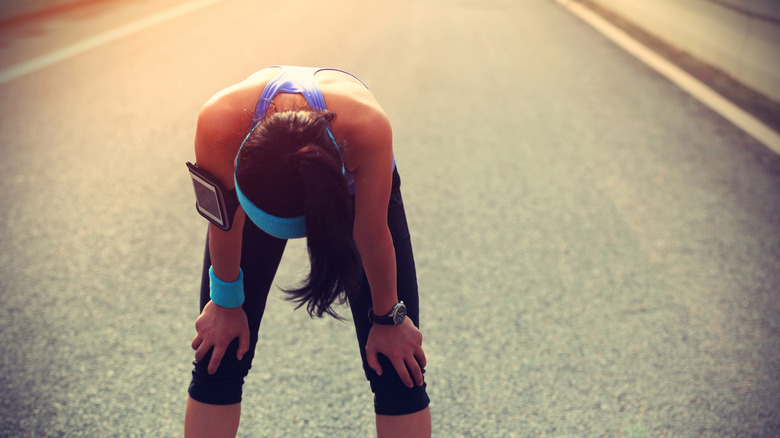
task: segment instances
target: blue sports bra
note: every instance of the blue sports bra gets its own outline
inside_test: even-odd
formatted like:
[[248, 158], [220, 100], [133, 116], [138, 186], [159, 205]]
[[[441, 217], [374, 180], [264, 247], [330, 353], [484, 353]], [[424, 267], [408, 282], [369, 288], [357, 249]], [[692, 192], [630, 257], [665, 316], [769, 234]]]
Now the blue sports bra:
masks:
[[272, 66], [271, 68], [279, 68], [280, 72], [277, 76], [270, 80], [262, 92], [256, 105], [251, 125], [253, 127], [263, 118], [269, 106], [272, 99], [279, 93], [297, 93], [302, 94], [311, 108], [316, 111], [325, 111], [327, 109], [324, 97], [315, 80], [315, 74], [320, 71], [327, 70], [342, 72], [355, 78], [368, 89], [368, 86], [355, 76], [345, 71], [331, 68], [302, 67], [294, 66]]
[[[315, 80], [315, 74], [320, 71], [329, 70], [345, 73], [355, 78], [368, 89], [368, 86], [355, 76], [350, 73], [337, 69], [325, 68], [290, 66], [272, 66], [271, 68], [279, 68], [280, 72], [277, 76], [270, 80], [263, 90], [257, 102], [250, 128], [255, 127], [265, 115], [273, 98], [280, 93], [302, 94], [312, 110], [319, 111], [328, 110], [322, 93]], [[350, 194], [355, 194], [354, 177], [352, 172], [347, 171], [343, 172], [347, 180]]]

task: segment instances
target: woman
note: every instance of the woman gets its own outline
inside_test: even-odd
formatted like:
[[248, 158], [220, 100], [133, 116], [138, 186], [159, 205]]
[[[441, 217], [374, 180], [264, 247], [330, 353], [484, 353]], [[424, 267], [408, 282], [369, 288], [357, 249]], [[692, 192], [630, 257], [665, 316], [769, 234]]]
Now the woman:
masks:
[[[238, 429], [242, 385], [252, 360], [266, 300], [287, 239], [306, 236], [312, 271], [300, 288], [287, 291], [290, 299], [307, 308], [311, 316], [336, 315], [331, 304], [349, 301], [363, 360], [364, 369], [375, 396], [376, 428], [379, 437], [430, 436], [430, 413], [423, 374], [426, 360], [422, 347], [415, 268], [392, 149], [392, 131], [386, 115], [366, 85], [351, 74], [338, 70], [287, 66], [275, 66], [261, 70], [244, 81], [218, 92], [199, 112], [195, 141], [197, 180], [212, 182], [224, 198], [222, 216], [210, 218], [201, 295], [201, 314], [196, 322], [197, 334], [192, 342], [196, 358], [185, 416], [185, 436], [234, 436]], [[199, 195], [199, 206], [209, 203]]]

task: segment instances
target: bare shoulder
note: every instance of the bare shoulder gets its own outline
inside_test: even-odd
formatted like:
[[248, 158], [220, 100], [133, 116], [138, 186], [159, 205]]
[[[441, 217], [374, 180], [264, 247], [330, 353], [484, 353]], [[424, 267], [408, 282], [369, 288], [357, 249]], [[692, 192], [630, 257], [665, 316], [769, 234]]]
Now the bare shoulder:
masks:
[[261, 70], [244, 80], [221, 90], [208, 99], [199, 111], [197, 130], [218, 135], [220, 137], [233, 135], [235, 130], [246, 132], [251, 121], [258, 94], [269, 80], [268, 70]]
[[268, 80], [264, 79], [265, 75], [261, 71], [238, 83], [221, 90], [207, 100], [198, 113], [194, 146], [198, 166], [212, 174], [226, 187], [232, 187], [233, 162], [239, 148], [249, 129], [258, 93]]
[[389, 129], [389, 118], [374, 95], [367, 87], [354, 78], [344, 73], [336, 73], [342, 77], [327, 78], [320, 83], [328, 108], [337, 115], [333, 130], [347, 137], [359, 134], [363, 131], [369, 131], [382, 128]]
[[322, 88], [329, 109], [338, 115], [333, 125], [334, 135], [347, 142], [347, 152], [345, 159], [348, 169], [355, 169], [376, 160], [392, 159], [392, 130], [389, 118], [372, 92], [359, 82], [347, 79], [327, 84]]
[[347, 78], [343, 80], [326, 84], [323, 90], [328, 108], [337, 114], [337, 121], [352, 125], [362, 125], [364, 121], [381, 121], [387, 119], [387, 115], [372, 92], [361, 83], [351, 78]]

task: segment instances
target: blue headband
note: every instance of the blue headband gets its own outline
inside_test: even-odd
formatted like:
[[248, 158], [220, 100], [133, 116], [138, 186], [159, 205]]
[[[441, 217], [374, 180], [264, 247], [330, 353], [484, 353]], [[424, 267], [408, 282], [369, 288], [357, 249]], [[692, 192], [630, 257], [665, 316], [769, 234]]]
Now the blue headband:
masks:
[[[264, 211], [258, 207], [244, 195], [239, 186], [234, 172], [234, 184], [239, 202], [246, 214], [255, 225], [265, 232], [274, 237], [281, 239], [289, 239], [306, 237], [305, 215], [290, 218], [274, 216]], [[331, 132], [327, 128], [327, 132], [338, 152], [342, 162], [342, 173], [346, 172], [340, 150]], [[254, 130], [254, 127], [244, 140], [239, 149], [239, 155], [244, 144]]]
[[246, 197], [239, 187], [239, 186], [234, 174], [234, 181], [237, 195], [239, 202], [246, 214], [251, 220], [256, 225], [262, 230], [274, 237], [281, 239], [290, 239], [304, 237], [306, 236], [305, 219], [305, 215], [289, 218], [278, 217], [265, 212], [259, 208]]

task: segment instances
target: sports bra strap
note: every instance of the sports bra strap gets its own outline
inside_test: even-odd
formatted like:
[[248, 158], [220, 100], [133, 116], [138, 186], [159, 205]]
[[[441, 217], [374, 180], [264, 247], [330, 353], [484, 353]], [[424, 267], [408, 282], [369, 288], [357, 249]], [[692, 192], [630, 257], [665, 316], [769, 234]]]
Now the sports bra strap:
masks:
[[350, 73], [338, 69], [294, 66], [272, 66], [271, 68], [279, 68], [280, 72], [277, 76], [270, 80], [262, 92], [257, 102], [250, 127], [253, 128], [261, 121], [268, 109], [271, 101], [278, 93], [298, 93], [302, 95], [313, 110], [318, 111], [325, 111], [327, 108], [323, 94], [315, 80], [315, 74], [320, 71], [326, 70], [337, 71], [352, 76], [362, 84], [368, 88], [360, 79]]

